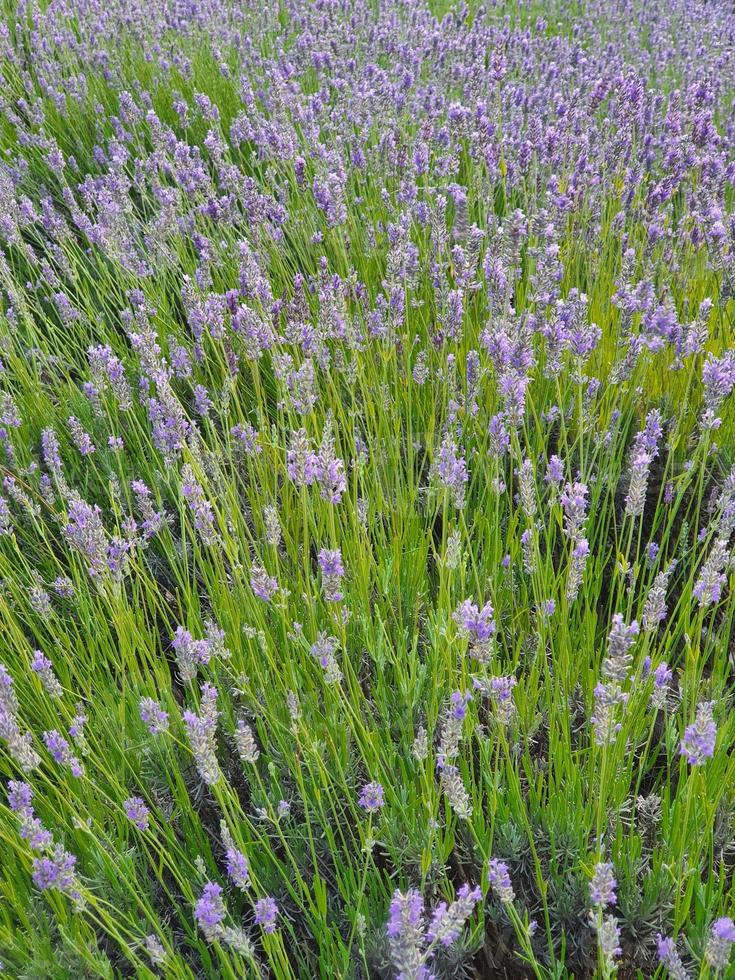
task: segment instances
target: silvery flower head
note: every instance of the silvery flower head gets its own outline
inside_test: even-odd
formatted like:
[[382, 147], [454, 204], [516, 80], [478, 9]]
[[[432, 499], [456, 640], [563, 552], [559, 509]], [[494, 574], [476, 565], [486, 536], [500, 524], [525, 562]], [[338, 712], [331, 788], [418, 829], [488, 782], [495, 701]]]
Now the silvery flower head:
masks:
[[705, 952], [705, 960], [717, 971], [726, 970], [730, 963], [730, 956], [732, 947], [735, 942], [735, 924], [730, 917], [719, 917], [713, 924]]
[[703, 702], [698, 706], [694, 723], [687, 727], [680, 745], [680, 754], [685, 756], [690, 765], [702, 765], [706, 760], [714, 755], [717, 729], [713, 716], [714, 702]]

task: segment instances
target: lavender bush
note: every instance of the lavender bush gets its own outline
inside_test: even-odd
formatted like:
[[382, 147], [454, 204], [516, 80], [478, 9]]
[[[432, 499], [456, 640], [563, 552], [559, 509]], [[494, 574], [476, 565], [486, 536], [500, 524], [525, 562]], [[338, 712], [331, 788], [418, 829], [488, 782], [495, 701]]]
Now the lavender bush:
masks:
[[316, 0], [253, 4], [206, 0], [4, 0], [0, 53], [0, 962], [9, 977], [322, 978], [735, 977], [735, 716], [733, 712], [735, 532], [735, 10], [726, 0]]

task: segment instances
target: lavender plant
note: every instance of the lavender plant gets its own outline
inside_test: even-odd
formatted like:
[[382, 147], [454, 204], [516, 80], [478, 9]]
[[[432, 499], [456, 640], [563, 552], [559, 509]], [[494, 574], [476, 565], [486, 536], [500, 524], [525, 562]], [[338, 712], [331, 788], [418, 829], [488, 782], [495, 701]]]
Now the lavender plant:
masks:
[[4, 0], [0, 50], [0, 962], [8, 977], [324, 978], [710, 978], [735, 976], [735, 687], [735, 11], [726, 0], [427, 0], [176, 3], [170, 0]]

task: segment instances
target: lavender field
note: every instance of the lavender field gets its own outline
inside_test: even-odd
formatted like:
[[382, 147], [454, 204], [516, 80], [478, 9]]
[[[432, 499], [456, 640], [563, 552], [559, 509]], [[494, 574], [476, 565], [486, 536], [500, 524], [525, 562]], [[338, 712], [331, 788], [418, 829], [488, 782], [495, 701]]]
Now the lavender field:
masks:
[[735, 978], [735, 6], [721, 0], [2, 0], [0, 51], [0, 974], [21, 980], [100, 978], [394, 980]]

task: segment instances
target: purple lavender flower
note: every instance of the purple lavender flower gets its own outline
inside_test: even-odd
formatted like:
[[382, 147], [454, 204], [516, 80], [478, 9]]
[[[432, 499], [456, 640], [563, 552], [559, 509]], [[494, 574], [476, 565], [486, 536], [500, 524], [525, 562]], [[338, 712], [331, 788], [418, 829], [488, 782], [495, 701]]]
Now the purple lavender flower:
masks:
[[566, 535], [575, 540], [579, 539], [587, 517], [587, 501], [588, 489], [585, 484], [577, 482], [573, 484], [567, 483], [559, 497], [565, 513], [565, 523], [564, 528]]
[[455, 505], [459, 508], [463, 507], [466, 485], [469, 479], [469, 475], [464, 458], [458, 454], [458, 448], [450, 433], [447, 433], [436, 453], [432, 468], [435, 479], [451, 492]]
[[147, 725], [151, 734], [155, 735], [168, 730], [169, 724], [169, 715], [155, 700], [149, 697], [144, 697], [139, 704], [141, 720]]
[[626, 514], [633, 518], [641, 517], [644, 511], [650, 466], [652, 459], [651, 454], [643, 450], [637, 450], [634, 455], [631, 464], [625, 508]]
[[250, 883], [249, 870], [246, 856], [240, 851], [233, 846], [227, 848], [226, 855], [226, 863], [227, 873], [231, 880], [238, 888], [243, 889], [247, 888]]
[[719, 602], [721, 598], [723, 589], [727, 581], [724, 571], [728, 563], [730, 555], [727, 538], [718, 536], [701, 570], [693, 589], [693, 593], [700, 606], [704, 608]]
[[178, 669], [182, 679], [186, 682], [193, 681], [196, 677], [197, 667], [209, 663], [212, 653], [212, 645], [207, 639], [195, 640], [190, 632], [179, 626], [176, 631], [171, 645], [175, 652]]
[[598, 683], [594, 690], [594, 708], [590, 720], [595, 730], [594, 735], [595, 743], [600, 746], [611, 745], [617, 734], [622, 728], [622, 724], [618, 720], [618, 708], [625, 709], [629, 698], [629, 693], [622, 692], [617, 682], [613, 682], [606, 684]]
[[622, 954], [622, 948], [620, 944], [620, 930], [616, 918], [611, 915], [605, 915], [596, 925], [599, 946], [605, 963], [605, 968], [608, 974], [612, 973], [614, 968], [614, 960]]
[[210, 501], [206, 500], [203, 489], [196, 480], [192, 469], [187, 464], [182, 471], [181, 492], [189, 507], [193, 517], [195, 527], [205, 545], [214, 545], [218, 539], [215, 523], [215, 516], [213, 507]]
[[704, 387], [704, 400], [706, 408], [703, 418], [703, 424], [705, 428], [715, 428], [720, 424], [715, 414], [721, 404], [728, 396], [735, 386], [735, 352], [729, 351], [721, 358], [715, 358], [710, 352], [703, 367], [702, 374], [702, 379]]
[[194, 913], [196, 921], [208, 941], [211, 942], [218, 938], [222, 930], [221, 924], [227, 914], [222, 897], [222, 887], [215, 883], [208, 882], [204, 887], [201, 895], [195, 905]]
[[279, 910], [276, 901], [271, 896], [267, 896], [258, 900], [255, 904], [255, 922], [260, 925], [265, 933], [273, 933], [276, 928], [276, 922]]
[[88, 718], [80, 701], [75, 707], [76, 712], [68, 729], [68, 733], [80, 747], [83, 753], [86, 753], [86, 742], [84, 734], [84, 727]]
[[510, 435], [506, 426], [506, 421], [504, 415], [498, 414], [491, 418], [488, 426], [488, 430], [490, 449], [491, 454], [501, 459], [509, 449], [511, 440]]
[[347, 487], [347, 482], [344, 473], [344, 461], [335, 455], [333, 440], [329, 432], [325, 432], [319, 452], [312, 460], [315, 478], [320, 487], [321, 498], [333, 504], [339, 504]]
[[494, 858], [488, 862], [487, 878], [492, 890], [497, 894], [497, 896], [502, 903], [507, 904], [514, 901], [515, 895], [510, 877], [509, 870], [506, 864], [498, 859]]
[[251, 567], [250, 580], [250, 584], [254, 594], [264, 602], [270, 602], [278, 590], [278, 582], [276, 578], [269, 576], [264, 567], [254, 562]]
[[617, 884], [614, 874], [614, 867], [612, 863], [598, 862], [595, 867], [594, 873], [589, 885], [590, 899], [594, 906], [602, 907], [615, 904], [617, 900], [616, 891]]
[[81, 777], [84, 773], [83, 767], [79, 759], [72, 753], [68, 742], [55, 730], [44, 732], [43, 736], [47, 749], [57, 763], [61, 765], [67, 766], [75, 777]]
[[687, 727], [680, 745], [680, 754], [686, 757], [689, 764], [694, 765], [702, 765], [707, 758], [711, 758], [714, 754], [717, 731], [713, 716], [714, 702], [703, 702], [698, 706], [694, 723]]
[[487, 643], [495, 634], [497, 626], [493, 618], [494, 611], [491, 603], [487, 602], [480, 610], [470, 599], [466, 599], [457, 609], [453, 615], [455, 621], [463, 632], [471, 638], [474, 643], [481, 644]]
[[27, 783], [18, 781], [10, 780], [8, 784], [8, 805], [11, 810], [19, 814], [32, 812], [32, 791], [31, 786]]
[[422, 895], [414, 888], [405, 893], [396, 890], [391, 901], [389, 918], [386, 929], [389, 940], [392, 962], [400, 977], [406, 980], [429, 980], [429, 973], [425, 966], [423, 910], [424, 905]]
[[64, 576], [58, 576], [52, 583], [52, 587], [58, 596], [65, 599], [72, 599], [75, 594], [75, 589], [71, 580]]
[[206, 388], [201, 385], [196, 385], [194, 391], [194, 405], [196, 413], [203, 418], [208, 417], [210, 411], [213, 403]]
[[132, 822], [143, 832], [148, 830], [150, 813], [143, 800], [139, 797], [131, 797], [124, 801], [123, 806], [127, 817]]
[[10, 535], [13, 530], [13, 523], [11, 511], [8, 502], [4, 497], [0, 496], [0, 535]]
[[330, 602], [340, 602], [343, 598], [340, 588], [341, 579], [344, 575], [344, 568], [340, 549], [333, 550], [321, 549], [318, 555], [319, 564], [322, 574], [322, 579], [325, 601]]
[[41, 822], [35, 815], [32, 803], [32, 789], [28, 783], [10, 780], [8, 784], [8, 806], [18, 817], [20, 824], [20, 837], [27, 841], [31, 849], [42, 852], [48, 850], [52, 844], [52, 834], [44, 828]]
[[244, 453], [249, 456], [256, 456], [262, 452], [262, 446], [259, 441], [259, 434], [250, 424], [239, 424], [231, 428], [230, 433], [232, 438], [236, 440], [239, 446]]
[[466, 921], [472, 913], [476, 904], [482, 900], [482, 892], [479, 887], [471, 888], [469, 884], [465, 883], [459, 889], [456, 900], [448, 906], [446, 902], [441, 902], [434, 912], [427, 933], [427, 938], [430, 943], [438, 942], [445, 946], [451, 945], [458, 939]]
[[634, 620], [627, 626], [624, 622], [622, 614], [617, 613], [612, 616], [612, 627], [608, 636], [608, 651], [602, 666], [602, 674], [604, 678], [621, 683], [628, 675], [632, 661], [630, 650], [639, 632], [638, 622]]
[[87, 560], [90, 574], [95, 577], [108, 570], [107, 561], [108, 545], [107, 538], [101, 519], [101, 512], [98, 506], [93, 507], [77, 496], [72, 496], [68, 506], [68, 519], [64, 529], [65, 535], [71, 544], [81, 552]]
[[673, 673], [666, 663], [662, 662], [657, 666], [653, 672], [653, 691], [651, 699], [652, 707], [659, 709], [665, 707], [668, 699], [669, 689], [673, 677]]
[[642, 625], [645, 632], [649, 633], [654, 631], [665, 619], [667, 614], [666, 601], [666, 594], [669, 576], [671, 568], [658, 573], [650, 590], [645, 600], [642, 619]]
[[556, 455], [552, 455], [549, 460], [544, 480], [556, 489], [562, 483], [564, 476], [564, 468], [562, 460]]
[[381, 784], [376, 782], [370, 782], [363, 787], [358, 802], [361, 807], [370, 813], [374, 813], [380, 810], [384, 805], [384, 790]]
[[57, 844], [49, 856], [33, 859], [33, 882], [42, 891], [54, 888], [68, 896], [75, 902], [79, 902], [81, 898], [78, 879], [75, 871], [76, 857], [65, 850], [62, 845]]
[[87, 352], [95, 390], [100, 393], [109, 389], [117, 399], [120, 410], [127, 411], [132, 407], [132, 394], [126, 377], [124, 368], [119, 358], [115, 355], [110, 346], [102, 346], [90, 347]]
[[689, 975], [684, 967], [680, 957], [676, 949], [676, 945], [673, 939], [658, 934], [657, 939], [657, 950], [659, 961], [667, 970], [673, 980], [689, 980]]
[[485, 691], [491, 698], [497, 720], [500, 724], [509, 725], [516, 716], [516, 709], [513, 697], [513, 690], [517, 684], [515, 676], [501, 677], [496, 676], [489, 679], [484, 686]]
[[587, 561], [590, 553], [589, 544], [586, 538], [582, 538], [575, 541], [575, 545], [572, 551], [572, 559], [568, 575], [566, 591], [567, 598], [570, 602], [576, 599], [582, 582]]
[[49, 428], [42, 431], [41, 438], [43, 459], [47, 469], [56, 480], [63, 480], [63, 472], [58, 439], [54, 430]]
[[497, 626], [493, 617], [494, 613], [492, 604], [488, 601], [481, 609], [468, 598], [458, 606], [452, 617], [459, 627], [461, 633], [470, 639], [470, 655], [484, 664], [488, 662], [492, 654], [492, 645]]
[[450, 697], [449, 704], [444, 717], [444, 723], [437, 755], [438, 764], [442, 766], [447, 762], [455, 758], [459, 750], [459, 746], [462, 736], [463, 723], [467, 713], [467, 706], [473, 698], [470, 692], [454, 691]]
[[4, 665], [0, 663], [0, 738], [6, 742], [9, 754], [25, 772], [37, 767], [41, 759], [32, 747], [32, 738], [30, 734], [21, 732], [17, 716], [19, 706], [15, 692], [12, 678]]
[[39, 650], [35, 650], [31, 663], [31, 668], [39, 677], [46, 691], [51, 697], [58, 698], [63, 695], [63, 688], [54, 673], [52, 662]]
[[141, 526], [145, 540], [149, 540], [166, 527], [170, 520], [164, 510], [156, 510], [151, 502], [151, 490], [141, 480], [133, 480], [130, 485], [131, 489], [135, 495], [136, 507], [143, 519]]
[[79, 421], [73, 416], [68, 417], [68, 423], [72, 439], [75, 445], [82, 456], [92, 455], [96, 449], [89, 434], [83, 429]]
[[543, 603], [541, 608], [542, 614], [545, 618], [549, 618], [554, 615], [556, 608], [556, 603], [554, 599], [548, 599]]
[[311, 448], [310, 442], [304, 428], [291, 433], [290, 447], [287, 453], [287, 470], [289, 478], [298, 487], [309, 486], [316, 480], [317, 466], [317, 459]]
[[187, 709], [182, 716], [199, 774], [206, 785], [213, 785], [222, 777], [216, 754], [216, 734], [218, 713], [216, 707], [217, 690], [206, 683], [202, 688], [202, 696], [199, 715]]
[[336, 652], [339, 648], [339, 641], [336, 637], [328, 635], [324, 632], [320, 632], [310, 648], [311, 655], [317, 659], [324, 671], [324, 678], [327, 684], [335, 684], [341, 681], [342, 675], [335, 657]]
[[719, 917], [713, 924], [705, 952], [705, 960], [717, 971], [728, 969], [730, 961], [731, 948], [735, 942], [735, 924], [730, 917]]

